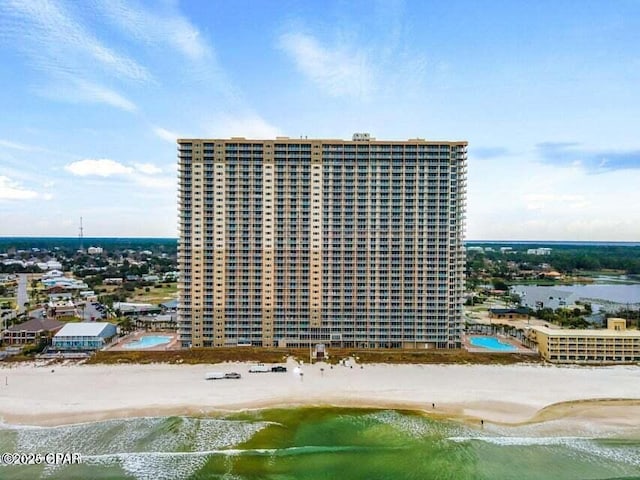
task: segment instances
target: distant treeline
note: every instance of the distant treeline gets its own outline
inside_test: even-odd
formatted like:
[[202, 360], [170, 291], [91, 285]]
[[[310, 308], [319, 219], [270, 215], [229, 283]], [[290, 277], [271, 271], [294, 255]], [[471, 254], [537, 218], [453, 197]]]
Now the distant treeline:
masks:
[[[553, 243], [551, 255], [530, 255], [526, 253], [528, 248], [537, 248], [537, 246], [529, 245], [512, 245], [505, 243], [498, 245], [487, 245], [498, 251], [482, 252], [485, 257], [494, 260], [506, 260], [526, 264], [536, 265], [542, 263], [547, 263], [560, 272], [587, 271], [596, 271], [609, 269], [625, 271], [630, 274], [640, 274], [640, 246], [635, 246], [594, 244], [580, 245], [570, 244], [566, 245]], [[506, 254], [499, 252], [499, 246], [511, 246], [514, 250]]]
[[[128, 238], [100, 237], [89, 238], [85, 237], [82, 241], [82, 246], [85, 249], [91, 246], [97, 246], [101, 247], [107, 251], [132, 249], [133, 250], [143, 250], [160, 251], [169, 254], [175, 253], [177, 249], [177, 239], [173, 238]], [[56, 248], [65, 251], [74, 251], [80, 249], [80, 241], [78, 237], [0, 237], [0, 252], [6, 252], [10, 249], [21, 250], [27, 250], [34, 248], [52, 250]]]

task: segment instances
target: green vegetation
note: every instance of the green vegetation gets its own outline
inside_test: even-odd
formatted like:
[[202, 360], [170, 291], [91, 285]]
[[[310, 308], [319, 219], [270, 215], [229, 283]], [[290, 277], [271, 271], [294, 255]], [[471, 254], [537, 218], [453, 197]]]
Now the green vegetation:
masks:
[[[101, 238], [84, 237], [84, 243], [85, 247], [91, 245], [99, 245], [109, 251], [129, 249], [138, 250], [148, 250], [165, 252], [168, 254], [175, 254], [177, 247], [177, 239], [173, 238], [119, 238], [107, 237]], [[79, 239], [75, 237], [59, 238], [61, 237], [4, 237], [0, 239], [0, 251], [5, 251], [9, 249], [24, 250], [28, 250], [32, 248], [47, 249], [58, 249], [64, 252], [75, 252], [79, 247]]]
[[[502, 246], [509, 246], [514, 249], [506, 253], [501, 252], [498, 245], [490, 244], [474, 243], [474, 246], [491, 247], [495, 251], [468, 251], [467, 260], [467, 268], [471, 278], [480, 273], [509, 280], [520, 270], [536, 270], [541, 263], [546, 263], [560, 273], [573, 275], [578, 274], [588, 275], [603, 274], [632, 274], [640, 275], [640, 246], [612, 245], [579, 245], [557, 244], [510, 244], [506, 241]], [[526, 253], [529, 248], [548, 247], [552, 248], [550, 255], [530, 255]]]
[[533, 313], [535, 317], [545, 321], [559, 325], [566, 328], [587, 328], [591, 325], [585, 320], [583, 316], [585, 312], [581, 309], [577, 308], [572, 309], [564, 308], [560, 308], [554, 311], [550, 308], [544, 308], [539, 310], [538, 310]]
[[15, 298], [13, 297], [0, 297], [0, 308], [10, 309], [15, 308]]
[[33, 345], [29, 345], [25, 346], [22, 350], [22, 355], [28, 356], [37, 354], [43, 352], [46, 347], [49, 343], [49, 339], [46, 337], [41, 337], [38, 343]]
[[128, 297], [131, 302], [150, 303], [156, 305], [169, 301], [169, 300], [177, 298], [177, 283], [167, 283], [162, 285], [157, 285], [152, 288], [140, 286], [134, 289], [132, 294]]
[[[276, 363], [282, 362], [289, 356], [307, 362], [309, 358], [309, 349], [280, 349], [240, 347], [214, 349], [196, 348], [188, 350], [164, 351], [99, 351], [87, 362], [100, 364], [139, 363], [175, 363], [198, 364], [230, 362], [253, 362]], [[330, 363], [336, 364], [340, 359], [351, 357], [357, 358], [358, 363], [365, 364], [377, 363], [447, 364], [508, 364], [539, 361], [537, 356], [507, 353], [471, 353], [464, 350], [373, 350], [337, 349], [331, 348], [329, 352], [330, 356]]]
[[[288, 356], [297, 353], [293, 350], [282, 349], [242, 348], [235, 347], [217, 349], [195, 348], [188, 350], [162, 351], [98, 351], [87, 363], [111, 364], [126, 363], [177, 363], [196, 364], [230, 362], [259, 362], [272, 363], [283, 362]], [[308, 351], [304, 353], [308, 356]]]

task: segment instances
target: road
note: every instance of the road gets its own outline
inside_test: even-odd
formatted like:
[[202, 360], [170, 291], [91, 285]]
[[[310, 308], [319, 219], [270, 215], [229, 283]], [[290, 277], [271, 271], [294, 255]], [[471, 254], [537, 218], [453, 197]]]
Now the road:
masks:
[[28, 292], [27, 290], [28, 286], [28, 274], [18, 274], [18, 283], [16, 297], [16, 302], [18, 314], [23, 313], [25, 310], [24, 304], [29, 301]]

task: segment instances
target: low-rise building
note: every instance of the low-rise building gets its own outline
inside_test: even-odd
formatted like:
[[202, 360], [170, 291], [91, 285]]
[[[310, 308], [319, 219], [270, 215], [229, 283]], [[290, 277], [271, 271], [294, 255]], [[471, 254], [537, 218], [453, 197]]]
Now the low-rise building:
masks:
[[536, 343], [541, 356], [546, 360], [555, 363], [584, 363], [591, 364], [640, 362], [640, 330], [626, 330], [626, 319], [610, 318], [607, 323], [607, 329], [555, 329], [547, 327], [537, 326], [530, 327], [528, 331], [528, 339]]
[[17, 276], [13, 274], [0, 274], [0, 285], [3, 286], [14, 286], [18, 284]]
[[46, 308], [47, 316], [50, 318], [54, 318], [58, 319], [68, 317], [79, 317], [76, 304], [70, 299], [63, 299], [61, 300], [52, 300], [48, 302]]
[[144, 315], [159, 314], [162, 310], [159, 306], [146, 303], [118, 302], [113, 302], [113, 309], [119, 312], [120, 315], [128, 316], [135, 315]]
[[552, 287], [545, 287], [522, 285], [517, 285], [510, 288], [511, 293], [516, 294], [520, 299], [520, 305], [535, 310], [546, 308], [556, 309], [573, 305], [578, 298], [574, 293], [562, 290]]
[[36, 265], [42, 270], [54, 270], [59, 271], [62, 267], [62, 263], [56, 260], [48, 260], [50, 261], [42, 262], [37, 262]]
[[48, 336], [60, 330], [65, 324], [55, 319], [41, 318], [32, 318], [20, 324], [10, 326], [2, 332], [2, 338], [4, 342], [13, 345], [22, 345], [36, 343], [44, 336]]
[[88, 288], [88, 285], [83, 281], [70, 278], [66, 277], [58, 277], [54, 278], [43, 278], [41, 281], [45, 288], [60, 287], [66, 290], [84, 290]]
[[545, 255], [550, 255], [552, 251], [552, 249], [550, 248], [541, 247], [539, 248], [534, 248], [528, 249], [526, 253], [529, 255], [536, 255], [540, 256]]
[[107, 322], [83, 322], [81, 323], [67, 323], [53, 338], [53, 348], [59, 350], [71, 350], [80, 351], [97, 350], [102, 348], [107, 345], [112, 338], [116, 336], [117, 330], [115, 325]]
[[175, 331], [177, 327], [177, 317], [175, 313], [166, 313], [168, 314], [147, 315], [136, 317], [135, 322], [136, 328], [142, 328], [153, 331]]
[[519, 319], [528, 319], [530, 315], [528, 308], [520, 307], [516, 308], [493, 308], [489, 309], [489, 318], [502, 319], [514, 320]]

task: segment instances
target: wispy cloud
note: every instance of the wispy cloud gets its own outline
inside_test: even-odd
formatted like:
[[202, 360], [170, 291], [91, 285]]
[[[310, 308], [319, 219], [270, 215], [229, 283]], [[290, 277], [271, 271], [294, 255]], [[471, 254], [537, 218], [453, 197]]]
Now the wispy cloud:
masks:
[[640, 169], [640, 150], [628, 150], [624, 151], [608, 150], [591, 150], [583, 148], [580, 143], [560, 142], [558, 143], [552, 142], [537, 144], [536, 149], [539, 158], [545, 163], [560, 166], [580, 167], [591, 173], [600, 173], [617, 170]]
[[503, 147], [477, 147], [469, 146], [469, 156], [474, 157], [480, 159], [486, 159], [493, 158], [502, 157], [509, 154], [509, 150]]
[[282, 135], [279, 129], [275, 126], [270, 124], [260, 116], [254, 113], [249, 113], [242, 115], [237, 115], [223, 114], [216, 117], [212, 124], [206, 126], [206, 135], [216, 138], [222, 138], [236, 136], [259, 139], [267, 139]]
[[[47, 97], [68, 101], [87, 101], [93, 103], [99, 102], [129, 111], [135, 110], [133, 103], [114, 90], [103, 85], [104, 77], [110, 77], [120, 81], [128, 81], [137, 83], [151, 81], [151, 76], [147, 69], [132, 58], [111, 48], [98, 39], [90, 30], [78, 13], [81, 9], [67, 7], [62, 1], [50, 0], [5, 0], [0, 3], [1, 24], [4, 35], [24, 53], [29, 65], [43, 74], [43, 85], [35, 90]], [[75, 95], [68, 94], [68, 90], [74, 90]], [[59, 87], [69, 85], [66, 90]]]
[[2, 9], [8, 14], [5, 18], [8, 33], [19, 38], [35, 66], [44, 71], [55, 73], [81, 73], [96, 65], [106, 72], [134, 80], [146, 81], [151, 77], [145, 68], [129, 57], [118, 53], [101, 42], [85, 28], [81, 21], [70, 14], [61, 2], [50, 0], [5, 0], [2, 4]]
[[40, 192], [24, 187], [20, 182], [13, 180], [6, 176], [0, 176], [0, 200], [33, 200], [38, 199], [51, 200], [52, 194]]
[[331, 46], [324, 46], [314, 37], [300, 32], [284, 33], [279, 39], [278, 45], [294, 62], [298, 70], [329, 95], [334, 96], [352, 96], [362, 98], [367, 98], [374, 88], [374, 76], [369, 55], [364, 49], [358, 49], [343, 43]]
[[412, 31], [411, 20], [407, 16], [403, 2], [375, 2], [364, 15], [353, 16], [349, 13], [338, 13], [339, 20], [321, 28], [314, 29], [301, 27], [302, 22], [293, 23], [276, 39], [276, 46], [290, 58], [298, 71], [327, 95], [335, 97], [344, 97], [367, 101], [375, 95], [378, 99], [392, 96], [401, 90], [405, 98], [424, 97], [424, 80], [437, 66], [429, 71], [424, 47], [416, 48], [415, 36]]
[[138, 171], [147, 175], [154, 175], [158, 174], [162, 172], [162, 169], [151, 163], [138, 163], [134, 164], [134, 166]]
[[579, 210], [589, 207], [591, 203], [584, 195], [572, 194], [542, 193], [538, 193], [534, 194], [528, 194], [524, 196], [527, 210], [536, 210], [557, 209], [568, 210], [566, 209]]
[[15, 150], [24, 151], [31, 151], [37, 149], [37, 147], [35, 147], [28, 145], [14, 142], [3, 139], [0, 139], [0, 147], [2, 147]]
[[193, 60], [199, 60], [208, 56], [211, 52], [211, 47], [203, 40], [201, 32], [185, 17], [171, 5], [154, 3], [154, 9], [147, 8], [134, 1], [126, 2], [119, 0], [111, 0], [107, 2], [97, 2], [98, 11], [103, 14], [105, 18], [130, 35], [145, 43], [160, 46], [168, 45]]
[[131, 180], [139, 186], [144, 188], [155, 189], [160, 189], [165, 190], [175, 188], [177, 184], [177, 180], [175, 176], [160, 176], [138, 175], [131, 176]]
[[181, 137], [178, 133], [169, 130], [161, 127], [153, 127], [153, 133], [158, 137], [170, 143], [176, 144], [177, 139]]
[[121, 94], [109, 88], [102, 85], [71, 76], [59, 81], [55, 81], [46, 87], [36, 89], [41, 96], [54, 100], [75, 103], [105, 104], [128, 112], [133, 112], [137, 110], [136, 104]]

